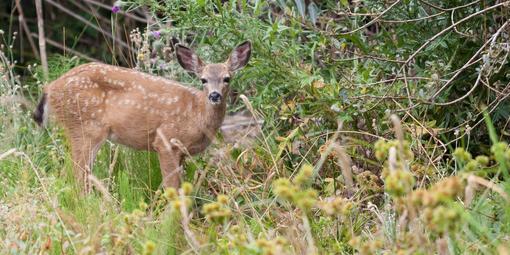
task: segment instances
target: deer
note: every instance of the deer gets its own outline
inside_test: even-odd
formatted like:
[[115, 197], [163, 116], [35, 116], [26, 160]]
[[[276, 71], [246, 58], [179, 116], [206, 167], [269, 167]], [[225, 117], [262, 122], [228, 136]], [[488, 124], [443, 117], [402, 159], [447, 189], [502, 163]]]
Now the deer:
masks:
[[235, 72], [247, 65], [251, 55], [251, 43], [247, 41], [234, 48], [225, 62], [207, 64], [191, 49], [181, 44], [175, 46], [176, 59], [182, 68], [198, 77], [204, 86], [202, 90], [186, 86], [176, 81], [156, 76], [132, 69], [94, 62], [77, 66], [50, 83], [44, 86], [41, 98], [33, 114], [33, 118], [39, 126], [46, 127], [49, 118], [62, 126], [70, 146], [74, 174], [82, 193], [90, 193], [92, 169], [98, 150], [107, 140], [138, 150], [153, 151], [157, 153], [162, 176], [162, 184], [164, 188], [180, 186], [183, 160], [188, 156], [197, 154], [204, 151], [214, 138], [225, 117], [227, 96], [229, 92], [229, 84]]

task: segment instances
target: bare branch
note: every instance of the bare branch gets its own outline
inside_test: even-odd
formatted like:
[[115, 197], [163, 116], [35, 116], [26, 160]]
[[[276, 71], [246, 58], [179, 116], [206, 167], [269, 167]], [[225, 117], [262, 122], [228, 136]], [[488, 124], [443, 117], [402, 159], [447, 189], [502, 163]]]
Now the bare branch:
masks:
[[[132, 14], [125, 12], [121, 10], [121, 11], [118, 12], [128, 17], [141, 22], [148, 23], [148, 20], [144, 19]], [[109, 10], [111, 10], [111, 6], [109, 6], [100, 2], [99, 2], [92, 0], [82, 0], [89, 3], [100, 7]]]
[[40, 58], [36, 45], [31, 36], [31, 33], [25, 20], [24, 12], [20, 3], [20, 0], [16, 0], [15, 2], [16, 6], [19, 16], [19, 22], [20, 22], [29, 42], [31, 49], [34, 55], [37, 59], [41, 59]]
[[113, 36], [111, 33], [92, 23], [86, 19], [76, 14], [72, 11], [52, 0], [44, 0], [64, 12], [69, 15], [79, 20], [88, 26], [100, 32], [104, 35], [114, 40], [122, 46], [126, 48], [130, 48], [128, 47], [130, 46], [123, 41], [118, 38]]
[[[46, 43], [48, 43], [48, 44], [58, 48], [67, 52], [69, 52], [77, 56], [92, 62], [103, 62], [103, 61], [90, 57], [84, 54], [72, 49], [65, 46], [59, 43], [47, 38], [45, 38]], [[37, 34], [33, 33], [30, 35], [37, 38], [39, 38], [39, 36]]]
[[458, 25], [474, 17], [502, 6], [507, 5], [510, 1], [505, 1], [482, 10], [467, 16], [449, 26], [432, 37], [430, 38], [412, 54], [411, 54], [405, 62], [405, 65], [409, 64], [410, 61], [419, 53], [424, 49], [432, 42], [438, 38]]
[[45, 37], [43, 15], [42, 4], [41, 0], [35, 0], [36, 5], [37, 21], [38, 25], [39, 43], [40, 55], [44, 78], [47, 82], [49, 76], [48, 65], [46, 51], [46, 42]]
[[358, 28], [354, 30], [348, 32], [342, 33], [339, 34], [341, 35], [345, 35], [354, 33], [363, 29], [371, 25], [376, 22], [389, 11], [401, 1], [402, 0], [397, 0], [386, 9], [382, 12], [379, 15], [369, 22]]

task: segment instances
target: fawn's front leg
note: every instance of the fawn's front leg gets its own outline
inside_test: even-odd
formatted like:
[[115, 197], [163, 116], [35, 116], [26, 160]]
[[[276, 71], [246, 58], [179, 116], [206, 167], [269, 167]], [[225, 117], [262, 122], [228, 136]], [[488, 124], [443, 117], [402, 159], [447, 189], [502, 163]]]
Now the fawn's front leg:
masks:
[[165, 188], [170, 187], [179, 188], [181, 179], [182, 167], [180, 164], [181, 159], [180, 153], [167, 153], [163, 152], [163, 153], [158, 152], [159, 159], [162, 176], [162, 183]]
[[[181, 179], [182, 169], [181, 163], [183, 158], [183, 155], [179, 148], [170, 145], [169, 141], [163, 141], [167, 138], [162, 135], [158, 135], [158, 136], [153, 144], [154, 148], [158, 154], [158, 155], [162, 177], [162, 181], [164, 188], [170, 187], [179, 188]], [[163, 133], [157, 132], [161, 134]]]

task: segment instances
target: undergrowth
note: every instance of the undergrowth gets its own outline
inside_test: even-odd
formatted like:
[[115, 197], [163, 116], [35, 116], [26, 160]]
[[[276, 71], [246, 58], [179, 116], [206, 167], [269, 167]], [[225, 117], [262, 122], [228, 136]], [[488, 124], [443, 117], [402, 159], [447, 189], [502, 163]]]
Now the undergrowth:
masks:
[[[390, 6], [374, 1], [364, 1], [364, 5], [342, 1], [318, 1], [305, 6], [305, 1], [177, 1], [167, 3], [163, 1], [117, 1], [116, 5], [128, 11], [146, 5], [153, 15], [156, 23], [132, 32], [134, 68], [196, 86], [199, 82], [179, 68], [172, 53], [172, 38], [196, 48], [203, 59], [212, 62], [223, 59], [232, 47], [243, 40], [252, 40], [254, 47], [253, 56], [247, 68], [233, 78], [230, 113], [246, 109], [264, 123], [256, 140], [248, 143], [245, 138], [229, 144], [221, 134], [205, 153], [186, 161], [184, 181], [181, 187], [162, 190], [157, 157], [152, 153], [135, 151], [109, 142], [100, 150], [94, 168], [96, 191], [86, 196], [79, 195], [72, 173], [68, 145], [61, 129], [53, 124], [42, 130], [30, 118], [33, 103], [45, 82], [38, 65], [27, 66], [30, 77], [20, 77], [13, 71], [17, 64], [8, 43], [16, 40], [1, 32], [3, 44], [0, 54], [0, 254], [184, 254], [510, 254], [510, 150], [507, 143], [508, 95], [508, 20], [500, 17], [508, 13], [508, 4], [494, 9], [493, 16], [475, 16], [417, 52], [418, 48], [450, 25], [450, 16], [459, 19], [500, 2], [463, 5], [462, 1], [431, 1], [436, 8], [419, 1], [403, 1], [400, 5]], [[76, 58], [55, 56], [50, 59], [50, 81], [83, 61]], [[361, 13], [380, 13], [387, 11], [372, 33], [355, 29], [372, 24]], [[480, 20], [489, 28], [481, 35], [475, 34]], [[481, 84], [474, 94], [464, 88], [469, 85], [475, 88]], [[480, 58], [475, 63], [467, 62], [473, 55]]]

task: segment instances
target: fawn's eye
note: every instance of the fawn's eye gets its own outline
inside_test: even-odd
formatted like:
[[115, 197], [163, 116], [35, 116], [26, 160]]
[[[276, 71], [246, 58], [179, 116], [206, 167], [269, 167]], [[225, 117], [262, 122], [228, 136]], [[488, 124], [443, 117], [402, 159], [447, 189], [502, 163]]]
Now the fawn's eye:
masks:
[[207, 83], [207, 80], [205, 79], [201, 79], [201, 81], [203, 84]]
[[228, 83], [230, 82], [230, 77], [225, 77], [223, 80], [223, 82]]

